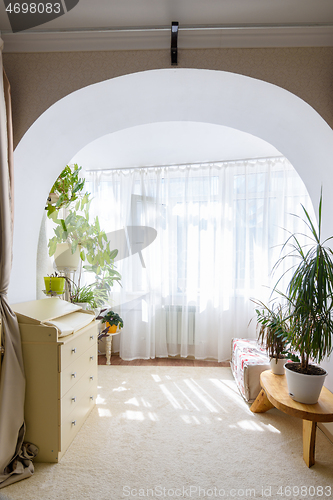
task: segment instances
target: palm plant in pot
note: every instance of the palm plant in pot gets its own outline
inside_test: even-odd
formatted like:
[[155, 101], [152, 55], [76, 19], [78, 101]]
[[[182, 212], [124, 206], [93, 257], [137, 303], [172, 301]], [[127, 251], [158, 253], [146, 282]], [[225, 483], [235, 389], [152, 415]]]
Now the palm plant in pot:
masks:
[[332, 353], [333, 316], [333, 251], [325, 245], [331, 237], [322, 242], [321, 237], [322, 202], [322, 193], [319, 201], [318, 230], [305, 208], [302, 206], [305, 216], [304, 221], [309, 231], [307, 238], [310, 243], [302, 247], [299, 242], [299, 234], [291, 234], [282, 248], [291, 247], [291, 251], [284, 256], [278, 261], [277, 266], [287, 257], [295, 257], [300, 261], [293, 269], [292, 276], [288, 285], [286, 294], [282, 294], [287, 300], [289, 308], [289, 324], [288, 339], [290, 343], [291, 349], [299, 353], [300, 358], [298, 362], [286, 363], [285, 368], [289, 393], [292, 398], [301, 403], [313, 404], [317, 402], [327, 373], [324, 369], [312, 363], [319, 363]]
[[275, 305], [274, 303], [271, 308], [259, 301], [253, 301], [261, 308], [257, 309], [256, 308], [257, 320], [258, 342], [264, 346], [270, 359], [270, 363], [272, 372], [277, 375], [284, 375], [284, 366], [287, 360], [289, 354], [288, 347], [288, 342], [287, 338], [289, 325], [287, 315], [287, 311], [283, 308], [281, 304]]

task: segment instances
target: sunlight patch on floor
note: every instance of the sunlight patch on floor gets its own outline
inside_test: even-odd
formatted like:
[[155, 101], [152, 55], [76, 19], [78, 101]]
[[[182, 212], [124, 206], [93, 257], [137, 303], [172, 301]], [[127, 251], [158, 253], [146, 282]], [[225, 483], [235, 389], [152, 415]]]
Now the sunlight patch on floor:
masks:
[[255, 422], [247, 420], [243, 420], [238, 422], [237, 421], [237, 426], [244, 430], [246, 430], [264, 432], [264, 430], [260, 425]]
[[99, 417], [111, 417], [112, 415], [110, 410], [109, 409], [99, 408], [98, 407], [98, 411]]
[[197, 382], [193, 379], [190, 380], [199, 388], [200, 392], [201, 391], [207, 395], [214, 403], [215, 404], [222, 410], [226, 413], [227, 413], [227, 411], [216, 399], [211, 396], [209, 392], [208, 392], [200, 386], [198, 382]]
[[[198, 411], [200, 411], [199, 407], [196, 405], [195, 404], [186, 394], [179, 386], [177, 383], [174, 383], [175, 386], [179, 391], [189, 402], [193, 407], [195, 409]], [[189, 409], [185, 406], [187, 405], [184, 405], [186, 409]]]
[[202, 423], [207, 424], [211, 424], [211, 422], [209, 418], [205, 417], [201, 417], [199, 418], [193, 415], [188, 415], [184, 414], [182, 415], [181, 416], [181, 420], [182, 419], [184, 423], [189, 424], [201, 425]]
[[181, 419], [182, 419], [184, 423], [189, 424], [193, 424], [200, 425], [200, 421], [196, 417], [188, 415], [181, 415]]
[[138, 407], [139, 406], [139, 402], [138, 402], [137, 398], [133, 397], [135, 398], [132, 398], [125, 402], [124, 404], [130, 404]]
[[103, 398], [98, 394], [96, 398], [96, 405], [101, 404], [106, 404], [106, 402], [105, 398]]
[[225, 394], [228, 398], [232, 400], [239, 406], [246, 411], [251, 414], [250, 410], [247, 404], [240, 395], [239, 392], [235, 392], [232, 388], [225, 384], [225, 381], [216, 379], [211, 379], [209, 380]]
[[126, 419], [131, 420], [133, 420], [142, 421], [146, 419], [141, 411], [135, 411], [127, 410], [123, 415]]
[[218, 411], [214, 405], [212, 405], [210, 401], [200, 392], [201, 388], [198, 389], [193, 381], [194, 380], [190, 380], [186, 379], [188, 380], [184, 380], [185, 383], [190, 389], [204, 404], [209, 411], [213, 413], [217, 413]]
[[262, 423], [261, 425], [268, 430], [273, 433], [276, 433], [281, 434], [281, 431], [272, 425], [270, 424], [264, 424]]
[[158, 387], [160, 387], [162, 391], [165, 395], [169, 401], [175, 409], [182, 409], [182, 407], [180, 404], [172, 394], [166, 387], [164, 384], [162, 384]]
[[141, 398], [141, 402], [143, 406], [147, 408], [151, 408], [152, 405], [143, 398]]

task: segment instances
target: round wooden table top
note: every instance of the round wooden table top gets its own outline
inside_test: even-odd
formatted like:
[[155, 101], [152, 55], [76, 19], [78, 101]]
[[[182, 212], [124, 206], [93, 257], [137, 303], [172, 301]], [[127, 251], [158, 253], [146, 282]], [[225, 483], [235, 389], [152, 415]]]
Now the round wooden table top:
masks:
[[315, 404], [305, 404], [294, 401], [289, 395], [286, 378], [285, 375], [274, 375], [271, 370], [266, 370], [260, 374], [260, 383], [265, 392], [268, 399], [276, 408], [290, 415], [306, 420], [318, 422], [333, 422], [333, 394], [323, 386], [318, 402]]

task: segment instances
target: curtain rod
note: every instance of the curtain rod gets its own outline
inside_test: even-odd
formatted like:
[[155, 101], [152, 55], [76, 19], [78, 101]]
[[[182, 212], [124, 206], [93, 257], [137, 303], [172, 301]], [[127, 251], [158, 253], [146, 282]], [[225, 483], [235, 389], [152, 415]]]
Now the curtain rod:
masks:
[[168, 165], [141, 166], [136, 166], [120, 168], [119, 167], [115, 168], [86, 169], [85, 172], [97, 172], [108, 171], [129, 170], [142, 169], [167, 168], [187, 166], [206, 165], [212, 165], [220, 163], [224, 164], [227, 163], [238, 163], [248, 161], [274, 160], [285, 158], [282, 154], [278, 156], [263, 157], [251, 158], [244, 158], [232, 160], [221, 160], [205, 162], [191, 162]]

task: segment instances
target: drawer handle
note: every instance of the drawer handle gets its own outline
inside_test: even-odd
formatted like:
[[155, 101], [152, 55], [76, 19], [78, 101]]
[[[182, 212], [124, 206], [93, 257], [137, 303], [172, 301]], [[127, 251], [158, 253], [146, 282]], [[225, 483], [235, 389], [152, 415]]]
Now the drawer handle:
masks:
[[90, 338], [90, 340], [93, 340], [94, 339], [94, 335], [91, 335]]
[[71, 374], [72, 379], [73, 378], [76, 378], [76, 372], [75, 372]]
[[92, 376], [90, 376], [90, 380], [94, 380], [94, 377]]
[[74, 398], [71, 398], [72, 402], [74, 402], [75, 404], [76, 400], [76, 397], [72, 397]]
[[90, 396], [90, 399], [93, 401], [94, 400], [94, 396]]
[[72, 420], [72, 425], [75, 426], [76, 424], [76, 420], [74, 420], [73, 422]]
[[90, 360], [93, 360], [94, 358], [94, 356], [90, 356]]
[[74, 348], [70, 351], [73, 353], [76, 353], [76, 348]]

